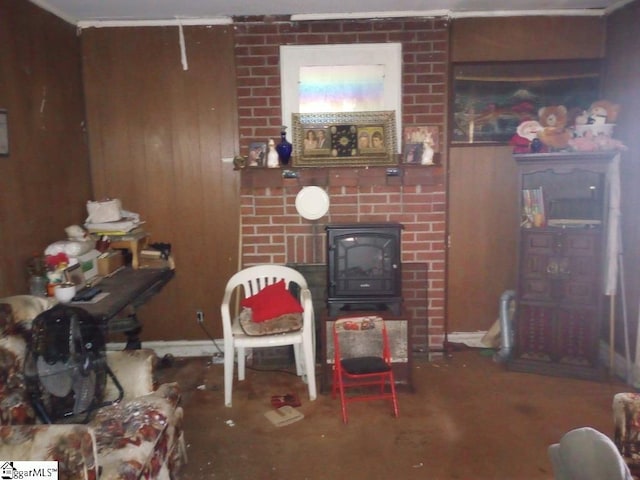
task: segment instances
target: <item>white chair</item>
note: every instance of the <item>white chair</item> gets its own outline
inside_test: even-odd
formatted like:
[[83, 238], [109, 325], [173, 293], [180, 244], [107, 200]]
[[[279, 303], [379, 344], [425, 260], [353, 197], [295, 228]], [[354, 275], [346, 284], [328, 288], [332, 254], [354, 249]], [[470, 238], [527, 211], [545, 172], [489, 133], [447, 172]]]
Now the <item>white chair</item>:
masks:
[[581, 427], [570, 431], [564, 434], [559, 442], [548, 447], [548, 454], [552, 464], [555, 480], [633, 480], [630, 471], [623, 458], [612, 440], [600, 432], [590, 427]]
[[[238, 380], [245, 380], [245, 349], [293, 345], [297, 375], [302, 376], [308, 385], [309, 398], [312, 402], [317, 397], [315, 371], [315, 336], [314, 313], [311, 295], [306, 281], [302, 274], [291, 268], [282, 265], [266, 264], [246, 268], [233, 275], [227, 283], [221, 307], [224, 343], [224, 385], [225, 405], [231, 408], [234, 365], [237, 350]], [[238, 317], [232, 319], [230, 303], [237, 287], [243, 286], [245, 298], [254, 295], [266, 286], [276, 283], [283, 279], [288, 287], [292, 282], [300, 288], [299, 301], [303, 308], [301, 329], [297, 331], [270, 335], [254, 336], [246, 335], [240, 326]]]

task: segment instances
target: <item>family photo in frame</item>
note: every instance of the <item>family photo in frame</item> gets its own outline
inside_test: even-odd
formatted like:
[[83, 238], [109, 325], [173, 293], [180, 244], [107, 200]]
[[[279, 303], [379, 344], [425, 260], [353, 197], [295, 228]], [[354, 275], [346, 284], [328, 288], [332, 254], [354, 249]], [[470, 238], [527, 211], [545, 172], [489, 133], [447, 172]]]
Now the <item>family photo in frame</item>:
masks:
[[249, 144], [248, 166], [253, 167], [259, 167], [266, 166], [267, 142], [253, 142]]
[[377, 111], [375, 112], [315, 113], [293, 114], [294, 161], [297, 166], [392, 165], [397, 163], [395, 125], [395, 111]]
[[434, 165], [437, 155], [440, 151], [439, 142], [439, 130], [438, 126], [412, 126], [403, 128], [403, 163], [427, 165]]
[[315, 155], [329, 155], [331, 148], [331, 140], [329, 128], [323, 127], [318, 128], [309, 128], [304, 130], [303, 150], [304, 154], [312, 156]]

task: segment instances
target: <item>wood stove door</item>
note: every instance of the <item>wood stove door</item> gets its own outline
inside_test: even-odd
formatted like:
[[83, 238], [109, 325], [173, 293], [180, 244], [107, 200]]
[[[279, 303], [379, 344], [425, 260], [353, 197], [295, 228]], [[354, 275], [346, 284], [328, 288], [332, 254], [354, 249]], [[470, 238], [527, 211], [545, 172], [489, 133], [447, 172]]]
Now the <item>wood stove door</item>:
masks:
[[357, 297], [396, 296], [400, 295], [400, 281], [399, 240], [395, 235], [362, 231], [356, 235], [352, 234], [339, 235], [335, 237], [329, 249], [329, 297], [333, 298], [348, 297]]

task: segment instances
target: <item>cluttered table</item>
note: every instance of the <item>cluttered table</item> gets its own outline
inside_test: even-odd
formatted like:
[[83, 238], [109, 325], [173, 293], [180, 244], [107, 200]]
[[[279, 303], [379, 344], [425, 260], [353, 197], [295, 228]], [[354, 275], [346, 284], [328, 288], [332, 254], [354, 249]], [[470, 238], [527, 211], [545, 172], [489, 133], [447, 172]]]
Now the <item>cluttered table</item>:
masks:
[[141, 268], [135, 269], [127, 265], [110, 276], [103, 278], [97, 286], [101, 291], [103, 295], [95, 296], [95, 300], [87, 302], [73, 302], [73, 304], [84, 309], [107, 326], [109, 332], [124, 332], [127, 337], [127, 349], [140, 348], [139, 333], [143, 329], [136, 315], [136, 309], [146, 303], [152, 297], [161, 291], [164, 286], [174, 277], [175, 271], [170, 268]]

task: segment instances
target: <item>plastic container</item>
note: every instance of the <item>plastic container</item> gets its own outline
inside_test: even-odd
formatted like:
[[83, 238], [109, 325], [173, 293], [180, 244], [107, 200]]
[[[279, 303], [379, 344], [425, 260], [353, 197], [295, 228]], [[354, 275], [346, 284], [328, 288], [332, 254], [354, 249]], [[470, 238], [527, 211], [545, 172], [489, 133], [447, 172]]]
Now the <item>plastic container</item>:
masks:
[[31, 275], [29, 282], [29, 288], [30, 294], [35, 296], [42, 297], [47, 297], [47, 287], [48, 281], [46, 277], [35, 275]]

